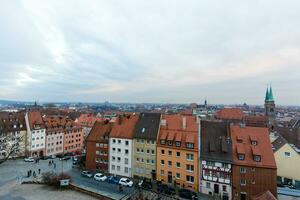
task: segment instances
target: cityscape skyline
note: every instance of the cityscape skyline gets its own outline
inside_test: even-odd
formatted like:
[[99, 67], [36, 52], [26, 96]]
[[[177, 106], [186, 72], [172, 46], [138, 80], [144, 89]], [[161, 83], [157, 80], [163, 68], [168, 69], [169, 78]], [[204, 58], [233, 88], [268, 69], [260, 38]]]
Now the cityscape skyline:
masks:
[[133, 0], [126, 2], [115, 2], [95, 1], [91, 4], [84, 2], [30, 1], [3, 2], [0, 11], [0, 25], [2, 29], [0, 36], [0, 69], [0, 99], [25, 100], [51, 102], [61, 101], [74, 102], [137, 102], [178, 103], [201, 102], [206, 98], [211, 104], [251, 104], [262, 105], [267, 84], [272, 82], [276, 103], [280, 105], [299, 105], [300, 93], [295, 92], [295, 88], [300, 88], [300, 80], [299, 56], [300, 49], [298, 24], [300, 3], [296, 1], [284, 2], [262, 1], [252, 1], [245, 4], [236, 0], [220, 3], [192, 1], [188, 3], [180, 2], [142, 2]]

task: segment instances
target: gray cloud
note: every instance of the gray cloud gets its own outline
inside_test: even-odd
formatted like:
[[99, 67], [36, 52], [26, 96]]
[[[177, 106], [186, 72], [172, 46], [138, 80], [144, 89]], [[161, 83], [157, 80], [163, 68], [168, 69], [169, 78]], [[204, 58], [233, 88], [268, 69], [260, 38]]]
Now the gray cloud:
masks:
[[300, 39], [299, 14], [300, 4], [297, 0], [283, 1], [254, 1], [244, 2], [236, 0], [226, 1], [140, 1], [134, 0], [126, 1], [54, 1], [21, 0], [12, 2], [2, 2], [0, 9], [0, 98], [9, 99], [52, 101], [102, 101], [106, 100], [120, 102], [200, 102], [206, 97], [213, 103], [239, 103], [262, 104], [266, 84], [272, 81], [277, 103], [282, 104], [299, 104], [300, 94], [295, 93], [295, 88], [299, 88], [300, 62]]

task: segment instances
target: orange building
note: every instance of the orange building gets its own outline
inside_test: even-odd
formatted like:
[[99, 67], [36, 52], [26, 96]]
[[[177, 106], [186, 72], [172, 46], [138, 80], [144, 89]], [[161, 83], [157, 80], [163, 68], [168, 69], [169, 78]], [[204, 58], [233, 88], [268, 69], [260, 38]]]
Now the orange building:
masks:
[[172, 185], [190, 189], [198, 192], [199, 169], [198, 171], [198, 126], [197, 122], [196, 117], [192, 116], [172, 115], [163, 115], [162, 117], [159, 134], [157, 138], [157, 180], [161, 180], [164, 184], [165, 183]]
[[80, 154], [82, 151], [83, 147], [84, 135], [81, 126], [73, 121], [69, 120], [65, 125], [64, 145], [64, 153], [71, 153]]

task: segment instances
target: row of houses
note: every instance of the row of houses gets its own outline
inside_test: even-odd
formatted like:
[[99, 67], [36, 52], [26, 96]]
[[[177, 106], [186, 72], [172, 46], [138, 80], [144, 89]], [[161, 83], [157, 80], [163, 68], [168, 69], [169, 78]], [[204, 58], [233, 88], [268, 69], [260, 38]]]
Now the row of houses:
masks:
[[165, 183], [177, 187], [185, 188], [225, 199], [250, 199], [254, 196], [268, 191], [277, 196], [276, 187], [276, 165], [269, 136], [269, 129], [265, 127], [253, 127], [247, 126], [243, 123], [233, 123], [223, 120], [216, 120], [204, 121], [192, 115], [167, 115], [156, 113], [142, 113], [129, 115], [120, 115], [113, 123], [108, 121], [96, 122], [87, 138], [87, 146], [86, 167], [91, 170], [95, 170], [121, 176], [137, 178], [145, 178]]
[[[0, 153], [3, 158], [9, 153], [11, 153], [10, 157], [17, 157], [26, 156], [39, 157], [70, 153], [81, 153], [84, 140], [81, 126], [65, 116], [56, 115], [52, 116], [42, 116], [41, 112], [37, 111], [30, 111], [24, 112], [9, 113], [5, 112], [1, 113], [0, 120], [1, 144], [5, 144], [7, 146], [1, 145], [2, 149]], [[12, 152], [8, 152], [8, 146], [12, 146], [17, 144], [19, 148], [14, 148]]]

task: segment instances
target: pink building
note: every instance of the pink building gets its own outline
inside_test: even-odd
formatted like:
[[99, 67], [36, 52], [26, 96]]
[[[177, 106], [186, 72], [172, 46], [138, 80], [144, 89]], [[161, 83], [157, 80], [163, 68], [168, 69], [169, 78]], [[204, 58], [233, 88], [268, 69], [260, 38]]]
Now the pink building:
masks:
[[83, 147], [84, 137], [83, 130], [80, 125], [72, 121], [68, 121], [65, 126], [64, 145], [64, 153], [71, 153], [80, 154], [82, 151]]

